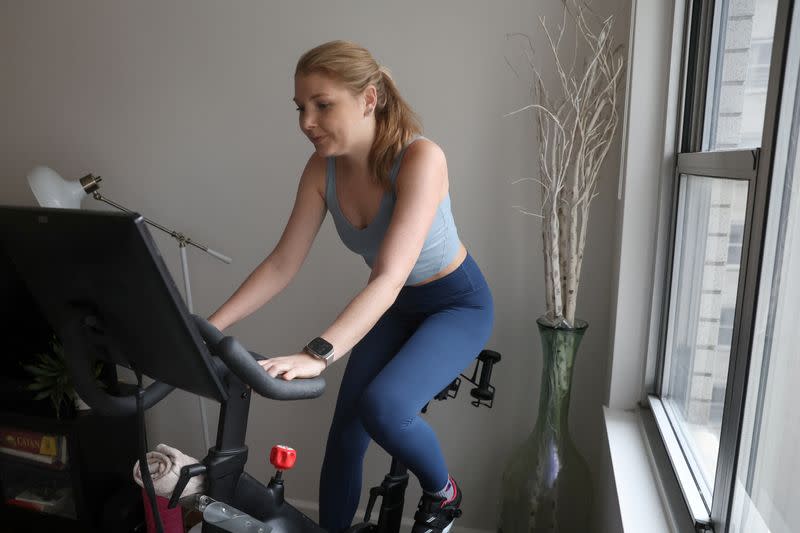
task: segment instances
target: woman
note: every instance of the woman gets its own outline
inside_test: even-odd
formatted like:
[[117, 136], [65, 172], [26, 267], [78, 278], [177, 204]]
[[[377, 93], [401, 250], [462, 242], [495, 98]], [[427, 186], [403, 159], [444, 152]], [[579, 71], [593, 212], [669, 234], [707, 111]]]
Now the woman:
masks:
[[334, 41], [315, 47], [300, 58], [295, 71], [295, 97], [301, 130], [316, 147], [302, 174], [293, 211], [275, 249], [209, 320], [221, 330], [256, 310], [284, 288], [300, 268], [328, 211], [345, 246], [364, 257], [371, 270], [369, 281], [330, 326], [300, 352], [260, 362], [267, 373], [287, 380], [317, 376], [351, 349], [328, 438], [320, 485], [320, 524], [330, 532], [340, 532], [350, 526], [360, 497], [363, 459], [371, 438], [415, 473], [423, 489], [413, 533], [447, 532], [460, 514], [461, 492], [449, 472], [434, 432], [419, 415], [421, 408], [472, 362], [491, 335], [494, 305], [486, 281], [458, 237], [450, 208], [446, 159], [440, 147], [419, 135], [421, 129], [412, 110], [400, 96], [388, 72], [363, 48], [350, 42]]

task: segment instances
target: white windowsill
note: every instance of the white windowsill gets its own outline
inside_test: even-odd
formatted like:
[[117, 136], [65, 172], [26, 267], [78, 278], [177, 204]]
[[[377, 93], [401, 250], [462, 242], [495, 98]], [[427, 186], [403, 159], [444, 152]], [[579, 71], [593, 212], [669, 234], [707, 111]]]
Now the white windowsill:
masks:
[[639, 416], [636, 411], [628, 411], [604, 407], [604, 418], [611, 461], [611, 466], [623, 529], [625, 532], [674, 533], [668, 513], [662, 498], [658, 479], [654, 472], [649, 448], [645, 438]]

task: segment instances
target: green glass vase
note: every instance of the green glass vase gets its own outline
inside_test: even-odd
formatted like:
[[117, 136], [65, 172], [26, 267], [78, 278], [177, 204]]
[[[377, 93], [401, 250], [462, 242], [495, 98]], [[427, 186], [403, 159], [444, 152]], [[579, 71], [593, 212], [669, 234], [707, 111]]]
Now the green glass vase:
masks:
[[551, 327], [543, 317], [537, 320], [543, 350], [543, 368], [537, 421], [530, 436], [511, 454], [503, 474], [502, 501], [498, 533], [586, 533], [592, 530], [589, 524], [593, 489], [588, 465], [576, 448], [568, 431], [568, 416], [574, 360], [582, 338], [589, 324], [577, 319], [573, 328]]

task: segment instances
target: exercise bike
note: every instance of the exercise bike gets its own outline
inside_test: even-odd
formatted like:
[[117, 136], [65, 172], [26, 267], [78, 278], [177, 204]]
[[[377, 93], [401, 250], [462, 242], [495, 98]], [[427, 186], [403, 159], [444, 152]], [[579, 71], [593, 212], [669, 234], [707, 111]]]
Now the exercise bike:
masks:
[[[193, 501], [203, 513], [202, 533], [230, 532], [277, 533], [326, 533], [320, 526], [285, 500], [284, 471], [292, 467], [294, 458], [290, 448], [274, 447], [269, 458], [277, 470], [266, 486], [243, 470], [249, 453], [245, 441], [251, 393], [282, 401], [318, 398], [325, 390], [324, 378], [285, 380], [269, 376], [256, 362], [264, 357], [246, 349], [234, 337], [224, 336], [204, 319], [190, 315], [140, 215], [55, 209], [1, 207], [0, 212], [0, 240], [64, 346], [68, 371], [76, 392], [93, 409], [104, 416], [138, 416], [140, 431], [140, 464], [147, 464], [144, 414], [177, 387], [221, 403], [215, 444], [200, 463], [183, 467], [169, 504], [174, 507], [190, 478], [205, 475], [205, 491]], [[398, 533], [408, 478], [406, 467], [393, 458], [390, 471], [380, 486], [371, 489], [364, 522], [351, 527], [350, 532]], [[480, 354], [472, 377], [462, 376], [474, 384], [472, 405], [491, 407], [494, 393], [490, 380], [493, 366], [501, 355], [485, 349]], [[106, 390], [95, 382], [93, 368], [95, 360], [128, 367], [137, 375], [138, 385], [132, 392]], [[457, 378], [434, 398], [440, 400], [455, 396], [462, 379]], [[157, 514], [151, 481], [145, 468], [144, 482], [155, 515]], [[382, 499], [377, 523], [369, 521], [378, 496]], [[144, 388], [143, 375], [156, 380]]]
[[[217, 523], [233, 522], [237, 517], [240, 523], [255, 519], [254, 524], [272, 525], [276, 516], [283, 514], [283, 509], [293, 509], [283, 498], [284, 489], [283, 472], [292, 468], [296, 456], [294, 450], [281, 446], [275, 446], [270, 453], [270, 461], [277, 471], [265, 489], [267, 506], [248, 513], [246, 508], [236, 506], [242, 504], [242, 499], [236, 494], [222, 500], [232, 503], [214, 508], [207, 507], [215, 501], [208, 496], [200, 496], [197, 506], [204, 513], [204, 519], [213, 520]], [[371, 488], [364, 521], [349, 528], [347, 533], [399, 533], [404, 505], [404, 498], [409, 478], [406, 466], [393, 457], [390, 469], [379, 486]], [[475, 385], [471, 392], [473, 406], [493, 407], [494, 389], [490, 382], [493, 365], [501, 359], [500, 353], [484, 349], [478, 356], [472, 376], [461, 375], [433, 398], [440, 401], [456, 397], [464, 378]], [[230, 354], [224, 354], [238, 343], [230, 337], [224, 337], [202, 318], [195, 316], [196, 324], [208, 344], [221, 343], [216, 350], [212, 348], [212, 353], [219, 351], [221, 360], [230, 360]], [[170, 502], [171, 507], [177, 504], [178, 498], [191, 477], [206, 470], [200, 465], [184, 466]], [[372, 511], [379, 496], [381, 500], [377, 522], [371, 522]], [[300, 531], [294, 517], [289, 519], [294, 525], [285, 531]], [[249, 352], [255, 358], [261, 358], [257, 354]], [[239, 530], [222, 528], [229, 532]], [[427, 412], [428, 404], [421, 411]], [[261, 379], [263, 372], [255, 379]]]

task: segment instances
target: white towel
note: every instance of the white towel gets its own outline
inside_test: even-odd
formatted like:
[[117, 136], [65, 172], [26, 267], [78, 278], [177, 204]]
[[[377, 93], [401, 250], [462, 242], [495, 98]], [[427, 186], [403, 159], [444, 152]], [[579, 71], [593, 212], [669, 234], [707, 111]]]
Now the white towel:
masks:
[[[147, 452], [146, 457], [156, 495], [170, 498], [180, 476], [180, 471], [183, 466], [199, 463], [198, 461], [176, 449], [164, 444], [158, 444], [155, 451]], [[181, 495], [181, 498], [204, 491], [205, 475], [199, 475], [190, 479]], [[143, 486], [139, 464], [139, 460], [134, 464], [133, 473], [134, 480], [138, 485]]]

